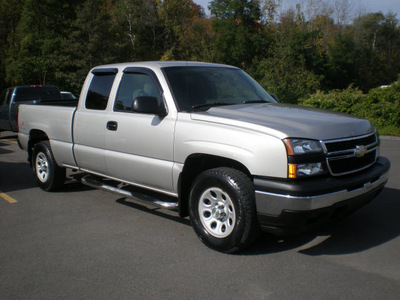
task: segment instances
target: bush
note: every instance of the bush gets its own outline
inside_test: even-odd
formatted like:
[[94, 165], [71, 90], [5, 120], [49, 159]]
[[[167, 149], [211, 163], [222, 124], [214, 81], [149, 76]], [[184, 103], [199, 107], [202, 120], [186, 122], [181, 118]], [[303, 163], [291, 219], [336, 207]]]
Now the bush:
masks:
[[358, 89], [351, 86], [344, 90], [334, 90], [327, 93], [319, 91], [307, 98], [303, 98], [299, 100], [299, 104], [302, 105], [343, 112], [368, 119], [374, 123], [379, 127], [395, 127], [400, 128], [400, 82], [396, 82], [389, 86], [390, 87], [372, 89], [367, 95]]
[[388, 126], [392, 125], [395, 126], [400, 127], [400, 82], [397, 82], [386, 88], [376, 88], [371, 90], [368, 94], [367, 98], [370, 109], [367, 116], [373, 119], [376, 124], [382, 126]]

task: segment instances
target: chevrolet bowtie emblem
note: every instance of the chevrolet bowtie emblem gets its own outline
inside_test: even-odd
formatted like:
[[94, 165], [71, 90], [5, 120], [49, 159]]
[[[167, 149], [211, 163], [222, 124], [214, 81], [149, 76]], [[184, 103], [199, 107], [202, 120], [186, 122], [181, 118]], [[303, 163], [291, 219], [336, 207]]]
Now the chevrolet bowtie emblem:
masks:
[[363, 157], [367, 152], [367, 148], [364, 146], [356, 146], [356, 148], [354, 152], [354, 153], [356, 156], [357, 157]]

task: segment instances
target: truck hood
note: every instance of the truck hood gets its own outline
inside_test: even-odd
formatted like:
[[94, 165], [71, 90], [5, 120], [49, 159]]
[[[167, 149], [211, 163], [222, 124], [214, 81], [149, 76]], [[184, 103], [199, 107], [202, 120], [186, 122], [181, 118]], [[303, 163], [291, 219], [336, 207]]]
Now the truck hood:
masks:
[[191, 118], [194, 120], [211, 122], [228, 125], [241, 127], [259, 131], [281, 138], [292, 137], [325, 140], [350, 137], [366, 134], [375, 131], [374, 126], [367, 120], [346, 114], [313, 108], [293, 105], [275, 104], [244, 104], [242, 105], [234, 105], [215, 107], [203, 112], [192, 113]]

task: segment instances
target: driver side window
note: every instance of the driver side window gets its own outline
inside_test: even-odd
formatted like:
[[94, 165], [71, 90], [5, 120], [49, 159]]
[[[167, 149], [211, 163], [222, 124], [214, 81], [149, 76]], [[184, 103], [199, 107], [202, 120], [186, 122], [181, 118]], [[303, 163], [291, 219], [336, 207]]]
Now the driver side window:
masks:
[[114, 111], [130, 112], [133, 100], [138, 97], [143, 96], [151, 96], [157, 98], [160, 103], [161, 100], [160, 93], [155, 83], [152, 78], [148, 75], [143, 73], [125, 73], [121, 81], [118, 92], [114, 107]]

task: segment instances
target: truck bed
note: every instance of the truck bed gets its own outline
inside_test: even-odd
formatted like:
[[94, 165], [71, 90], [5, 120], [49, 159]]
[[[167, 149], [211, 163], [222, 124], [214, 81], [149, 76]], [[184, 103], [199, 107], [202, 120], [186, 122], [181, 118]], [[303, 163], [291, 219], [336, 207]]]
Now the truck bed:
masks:
[[74, 115], [76, 110], [76, 105], [72, 105], [71, 101], [59, 101], [61, 105], [52, 105], [50, 100], [49, 102], [44, 102], [39, 105], [24, 104], [19, 106], [19, 128], [20, 144], [23, 149], [28, 149], [29, 136], [34, 132], [38, 135], [44, 132], [49, 139], [54, 154], [57, 159], [57, 163], [61, 165], [75, 166], [75, 162], [72, 149], [73, 145], [72, 127]]

